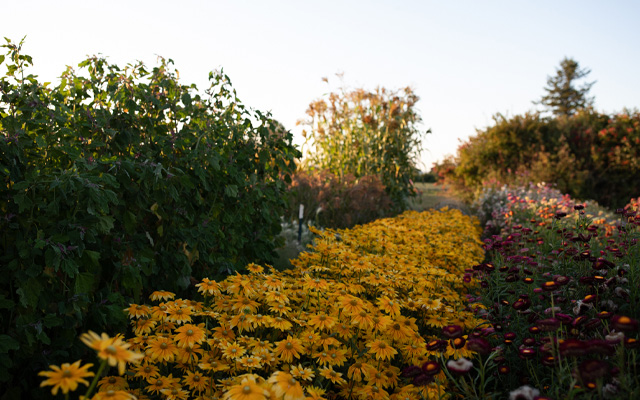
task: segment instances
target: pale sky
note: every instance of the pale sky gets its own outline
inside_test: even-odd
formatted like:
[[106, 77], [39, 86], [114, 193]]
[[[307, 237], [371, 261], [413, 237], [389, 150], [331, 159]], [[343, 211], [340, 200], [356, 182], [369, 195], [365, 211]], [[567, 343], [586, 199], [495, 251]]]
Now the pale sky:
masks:
[[201, 91], [206, 88], [209, 71], [221, 68], [229, 75], [241, 101], [249, 107], [269, 112], [295, 134], [295, 143], [303, 143], [296, 121], [304, 117], [308, 103], [337, 88], [322, 82], [322, 76], [337, 84], [336, 73], [344, 72], [344, 82], [350, 87], [399, 89], [411, 85], [421, 99], [417, 105], [424, 122], [423, 129], [431, 128], [433, 133], [425, 137], [421, 168], [428, 170], [433, 162], [455, 152], [460, 141], [491, 124], [495, 113], [514, 115], [535, 109], [531, 101], [541, 99], [548, 75], [553, 75], [563, 56], [571, 57], [592, 71], [588, 80], [597, 82], [592, 89], [596, 109], [610, 113], [640, 106], [640, 1], [478, 1], [278, 1], [189, 1], [140, 0], [72, 1], [3, 0], [0, 34], [16, 42], [26, 35], [24, 53], [33, 56], [35, 73], [41, 81], [55, 81], [67, 64], [75, 66], [87, 56], [100, 53], [121, 67], [138, 59], [154, 67], [157, 55], [173, 59], [183, 84], [195, 83]]

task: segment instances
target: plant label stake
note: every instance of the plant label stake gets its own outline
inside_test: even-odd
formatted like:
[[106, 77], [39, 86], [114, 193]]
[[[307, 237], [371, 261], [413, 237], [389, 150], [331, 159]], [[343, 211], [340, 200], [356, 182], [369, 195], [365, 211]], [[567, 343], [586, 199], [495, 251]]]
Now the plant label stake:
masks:
[[299, 209], [299, 219], [298, 240], [299, 244], [301, 244], [302, 226], [304, 210], [304, 205], [302, 204], [300, 204]]

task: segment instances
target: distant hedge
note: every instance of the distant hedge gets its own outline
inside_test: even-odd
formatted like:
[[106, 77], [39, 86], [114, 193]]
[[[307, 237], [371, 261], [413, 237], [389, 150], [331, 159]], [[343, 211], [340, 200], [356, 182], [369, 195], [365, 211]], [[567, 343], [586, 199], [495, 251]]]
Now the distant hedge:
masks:
[[470, 200], [486, 185], [520, 184], [544, 182], [554, 184], [562, 192], [580, 199], [592, 199], [605, 206], [615, 208], [623, 207], [630, 199], [640, 195], [640, 115], [638, 111], [627, 110], [615, 115], [599, 113], [591, 109], [584, 109], [569, 117], [548, 118], [536, 113], [529, 113], [508, 118], [500, 115], [494, 117], [494, 125], [478, 133], [460, 146], [456, 156], [442, 162], [434, 168], [434, 172], [442, 179], [456, 188]]
[[0, 241], [2, 248], [0, 255], [0, 382], [0, 392], [35, 386], [35, 372], [58, 360], [73, 358], [79, 350], [70, 347], [81, 330], [120, 332], [126, 322], [123, 308], [147, 295], [151, 287], [183, 292], [194, 280], [232, 273], [250, 262], [272, 262], [275, 258], [276, 240], [287, 201], [284, 194], [299, 153], [292, 144], [292, 135], [284, 130], [267, 114], [247, 109], [239, 100], [226, 74], [210, 73], [211, 87], [201, 96], [194, 85], [180, 85], [171, 60], [163, 60], [151, 70], [141, 63], [121, 68], [95, 56], [79, 64], [81, 74], [68, 67], [55, 87], [26, 72], [32, 58], [21, 53], [21, 45], [7, 41], [0, 63], [8, 70], [0, 79]]

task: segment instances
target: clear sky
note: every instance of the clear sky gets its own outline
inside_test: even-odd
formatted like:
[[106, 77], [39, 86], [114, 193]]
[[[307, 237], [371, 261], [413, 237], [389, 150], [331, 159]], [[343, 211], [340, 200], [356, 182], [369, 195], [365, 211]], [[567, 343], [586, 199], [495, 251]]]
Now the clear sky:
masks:
[[[350, 87], [374, 88], [381, 85], [390, 89], [412, 86], [421, 99], [418, 105], [426, 129], [430, 127], [433, 133], [425, 137], [421, 168], [428, 170], [433, 162], [455, 152], [460, 141], [491, 124], [495, 113], [514, 115], [535, 109], [532, 103], [543, 95], [547, 76], [552, 75], [563, 57], [570, 57], [592, 71], [588, 79], [598, 81], [591, 90], [597, 109], [609, 113], [640, 106], [640, 1], [543, 0], [529, 1], [354, 1], [180, 0], [38, 1], [3, 1], [0, 34], [16, 41], [27, 35], [24, 52], [32, 56], [40, 80], [54, 82], [67, 65], [75, 66], [87, 56], [100, 53], [119, 66], [138, 60], [156, 66], [156, 55], [173, 59], [184, 84], [196, 83], [201, 90], [207, 87], [208, 72], [222, 67], [230, 77], [243, 104], [269, 112], [295, 134], [296, 143], [303, 143], [296, 121], [304, 117], [308, 103], [337, 87], [336, 73], [344, 72], [344, 82]], [[321, 81], [321, 77], [330, 77], [330, 86]]]

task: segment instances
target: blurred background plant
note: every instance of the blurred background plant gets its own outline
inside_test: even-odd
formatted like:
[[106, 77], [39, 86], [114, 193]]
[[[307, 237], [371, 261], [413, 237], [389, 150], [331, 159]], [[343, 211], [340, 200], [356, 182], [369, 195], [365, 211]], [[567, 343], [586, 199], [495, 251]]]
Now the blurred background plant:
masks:
[[336, 176], [339, 181], [353, 179], [358, 180], [368, 176], [378, 177], [392, 203], [391, 212], [397, 213], [406, 209], [409, 203], [409, 198], [416, 194], [412, 179], [415, 175], [423, 135], [431, 131], [422, 132], [418, 127], [421, 119], [416, 109], [416, 104], [419, 99], [410, 87], [399, 90], [389, 90], [381, 87], [373, 91], [361, 89], [350, 90], [343, 86], [339, 90], [311, 103], [307, 111], [308, 118], [298, 122], [304, 125], [303, 135], [306, 139], [305, 146], [308, 146], [301, 168], [308, 172], [326, 172]]

